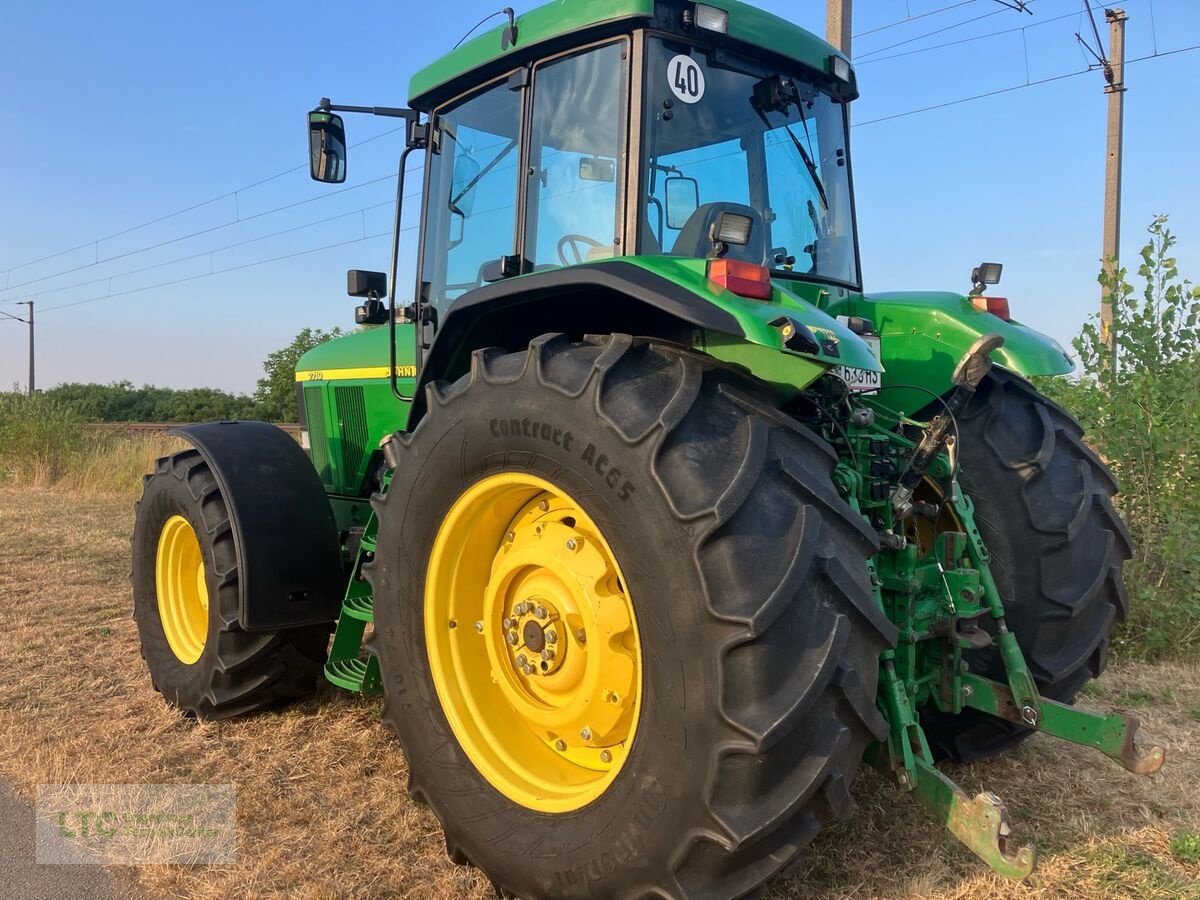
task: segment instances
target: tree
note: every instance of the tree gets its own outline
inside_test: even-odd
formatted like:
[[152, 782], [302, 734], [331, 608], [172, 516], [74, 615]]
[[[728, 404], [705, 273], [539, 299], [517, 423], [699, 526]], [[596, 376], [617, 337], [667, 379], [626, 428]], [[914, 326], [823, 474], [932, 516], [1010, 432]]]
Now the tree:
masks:
[[263, 365], [266, 376], [258, 380], [254, 397], [260, 406], [260, 415], [269, 421], [282, 422], [295, 422], [298, 416], [295, 388], [295, 370], [300, 357], [310, 349], [342, 334], [342, 330], [335, 326], [331, 331], [309, 328], [302, 329], [289, 345], [268, 355]]
[[1144, 283], [1138, 291], [1125, 268], [1099, 276], [1111, 308], [1115, 358], [1094, 317], [1074, 341], [1083, 376], [1074, 382], [1054, 378], [1044, 385], [1048, 394], [1072, 409], [1084, 426], [1089, 441], [1105, 459], [1122, 486], [1117, 500], [1136, 547], [1135, 556], [1126, 567], [1125, 578], [1132, 600], [1130, 618], [1115, 646], [1156, 655], [1193, 651], [1200, 646], [1200, 475], [1195, 464], [1200, 447], [1200, 289], [1181, 277], [1173, 251], [1175, 240], [1162, 215], [1152, 221], [1136, 275]]

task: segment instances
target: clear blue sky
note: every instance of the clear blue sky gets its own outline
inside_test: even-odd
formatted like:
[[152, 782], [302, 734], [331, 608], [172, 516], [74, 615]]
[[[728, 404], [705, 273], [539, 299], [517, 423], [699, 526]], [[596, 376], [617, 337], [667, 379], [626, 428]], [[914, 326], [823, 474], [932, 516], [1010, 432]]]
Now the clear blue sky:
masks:
[[[396, 2], [188, 3], [64, 0], [58, 3], [5, 3], [0, 14], [0, 84], [5, 85], [6, 157], [0, 181], [0, 287], [79, 267], [77, 271], [0, 292], [0, 303], [34, 296], [38, 306], [38, 382], [43, 387], [64, 381], [113, 381], [252, 390], [264, 357], [304, 326], [351, 325], [354, 302], [344, 295], [345, 268], [385, 268], [389, 241], [381, 237], [279, 262], [58, 310], [50, 307], [389, 231], [392, 184], [388, 180], [401, 146], [396, 133], [351, 150], [349, 191], [339, 195], [296, 172], [156, 225], [6, 274], [16, 264], [113, 233], [306, 162], [304, 114], [323, 95], [346, 104], [403, 105], [409, 74], [444, 51], [500, 0], [466, 0], [436, 4]], [[976, 0], [921, 18], [955, 0], [857, 0], [854, 50], [863, 98], [854, 105], [853, 153], [866, 289], [966, 289], [971, 266], [984, 259], [1005, 262], [1003, 289], [1017, 317], [1067, 343], [1097, 306], [1104, 154], [1104, 96], [1098, 71], [886, 122], [872, 120], [972, 95], [1079, 71], [1086, 65], [1073, 33], [1082, 28], [1081, 0], [1031, 0], [1032, 16], [1004, 10], [996, 0]], [[1153, 213], [1171, 213], [1183, 271], [1200, 280], [1200, 117], [1200, 51], [1133, 63], [1128, 69], [1123, 256], [1131, 261]], [[1127, 0], [1129, 58], [1200, 44], [1200, 5], [1191, 0]], [[24, 326], [0, 320], [0, 386], [25, 382]], [[823, 2], [759, 0], [761, 5], [823, 32]], [[321, 199], [135, 255], [110, 258], [308, 198]], [[390, 120], [354, 117], [347, 120], [352, 143], [395, 127]], [[894, 54], [1019, 26], [1028, 30], [888, 60]], [[208, 251], [289, 228], [292, 232], [208, 256]], [[192, 259], [134, 274], [129, 271], [192, 255]], [[416, 220], [412, 200], [404, 224]]]

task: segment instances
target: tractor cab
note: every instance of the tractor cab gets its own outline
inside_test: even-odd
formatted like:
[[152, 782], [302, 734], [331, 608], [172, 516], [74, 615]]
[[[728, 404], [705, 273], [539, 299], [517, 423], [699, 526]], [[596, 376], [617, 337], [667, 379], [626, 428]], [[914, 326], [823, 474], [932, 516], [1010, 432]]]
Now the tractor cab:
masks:
[[[852, 198], [846, 108], [857, 92], [848, 61], [828, 45], [791, 23], [735, 2], [717, 6], [680, 2], [560, 0], [470, 41], [412, 78], [410, 109], [381, 111], [410, 117], [410, 148], [425, 150], [421, 242], [415, 263], [422, 346], [427, 350], [459, 297], [506, 279], [619, 258], [664, 256], [745, 264], [727, 284], [782, 282], [856, 289], [860, 282]], [[345, 178], [344, 133], [328, 143], [334, 162], [314, 148], [313, 177], [323, 181]], [[309, 116], [324, 130], [333, 112], [381, 109], [336, 106], [325, 102]]]

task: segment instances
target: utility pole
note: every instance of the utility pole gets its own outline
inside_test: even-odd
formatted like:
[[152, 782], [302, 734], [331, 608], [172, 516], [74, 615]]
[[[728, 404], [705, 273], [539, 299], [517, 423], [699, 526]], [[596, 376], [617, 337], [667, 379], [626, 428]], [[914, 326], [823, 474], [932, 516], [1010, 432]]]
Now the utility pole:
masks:
[[28, 393], [32, 396], [35, 390], [35, 350], [34, 327], [34, 300], [24, 301], [28, 308], [28, 320], [27, 318], [29, 344], [28, 345], [28, 361], [29, 365], [28, 384]]
[[[1112, 279], [1119, 267], [1123, 135], [1124, 103], [1125, 24], [1128, 18], [1123, 9], [1105, 9], [1105, 15], [1110, 27], [1109, 58], [1103, 69], [1106, 81], [1105, 91], [1108, 95], [1107, 124], [1107, 150], [1105, 184], [1105, 204], [1103, 232], [1103, 271]], [[1111, 352], [1115, 354], [1115, 337], [1112, 331], [1112, 306], [1107, 288], [1102, 288], [1100, 315], [1101, 333]]]
[[854, 0], [827, 0], [826, 31], [826, 41], [838, 49], [847, 57], [851, 57], [852, 4]]
[[26, 301], [16, 301], [14, 305], [26, 305], [28, 309], [28, 318], [23, 318], [0, 310], [0, 316], [28, 325], [28, 345], [29, 359], [28, 392], [31, 396], [35, 389], [35, 367], [34, 352], [35, 348], [34, 337], [34, 301], [28, 300]]

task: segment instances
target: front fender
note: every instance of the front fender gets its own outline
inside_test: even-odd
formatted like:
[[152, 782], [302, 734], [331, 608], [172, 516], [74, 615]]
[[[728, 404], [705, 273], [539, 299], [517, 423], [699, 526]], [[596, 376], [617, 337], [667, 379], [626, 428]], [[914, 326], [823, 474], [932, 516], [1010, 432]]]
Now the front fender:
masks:
[[997, 364], [1021, 376], [1060, 375], [1073, 371], [1074, 365], [1065, 350], [1054, 339], [1014, 320], [1006, 321], [975, 308], [967, 296], [951, 293], [895, 292], [852, 297], [829, 308], [830, 315], [856, 315], [872, 319], [881, 338], [881, 360], [884, 366], [882, 402], [891, 408], [912, 412], [929, 404], [929, 391], [941, 396], [952, 387], [951, 374], [957, 362], [977, 338], [992, 331], [1003, 336], [1006, 344], [992, 355]]

